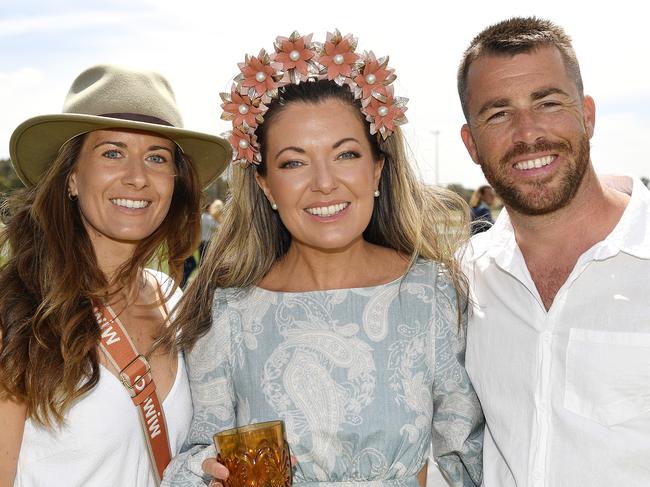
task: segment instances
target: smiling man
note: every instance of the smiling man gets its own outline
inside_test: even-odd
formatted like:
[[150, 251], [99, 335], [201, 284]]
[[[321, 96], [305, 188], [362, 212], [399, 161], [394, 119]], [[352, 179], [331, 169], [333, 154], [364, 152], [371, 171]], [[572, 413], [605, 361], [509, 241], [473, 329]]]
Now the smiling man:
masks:
[[469, 154], [506, 205], [492, 229], [473, 238], [463, 260], [471, 288], [471, 312], [468, 332], [467, 369], [483, 406], [487, 422], [484, 452], [484, 483], [485, 487], [640, 486], [650, 485], [650, 288], [650, 194], [640, 181], [625, 177], [598, 178], [591, 163], [589, 142], [595, 129], [595, 103], [584, 92], [578, 63], [568, 35], [552, 22], [535, 18], [512, 18], [487, 28], [474, 39], [464, 55], [458, 74], [458, 90], [467, 122], [460, 132]]

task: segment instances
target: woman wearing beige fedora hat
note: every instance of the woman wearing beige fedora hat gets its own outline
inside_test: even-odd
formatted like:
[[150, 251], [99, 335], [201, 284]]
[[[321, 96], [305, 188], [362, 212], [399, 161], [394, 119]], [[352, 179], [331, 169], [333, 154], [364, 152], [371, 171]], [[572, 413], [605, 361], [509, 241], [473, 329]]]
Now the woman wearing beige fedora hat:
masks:
[[[230, 145], [219, 137], [183, 129], [172, 91], [164, 78], [157, 74], [104, 65], [85, 70], [74, 82], [65, 101], [63, 113], [32, 118], [21, 124], [10, 138], [11, 162], [26, 187], [12, 195], [2, 207], [7, 223], [0, 237], [0, 248], [7, 257], [0, 270], [0, 485], [147, 486], [158, 485], [163, 469], [184, 440], [193, 413], [183, 358], [171, 345], [151, 351], [180, 295], [176, 285], [185, 258], [191, 254], [199, 240], [201, 187], [214, 180], [230, 160]], [[166, 265], [172, 277], [145, 267], [154, 258]]]

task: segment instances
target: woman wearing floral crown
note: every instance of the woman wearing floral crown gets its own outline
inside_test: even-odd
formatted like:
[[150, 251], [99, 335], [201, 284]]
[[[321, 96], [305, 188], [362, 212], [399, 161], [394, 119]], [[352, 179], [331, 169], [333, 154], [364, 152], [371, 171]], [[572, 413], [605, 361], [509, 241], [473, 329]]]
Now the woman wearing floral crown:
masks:
[[276, 40], [273, 55], [247, 56], [230, 94], [222, 94], [224, 117], [234, 123], [230, 139], [237, 165], [233, 170], [232, 195], [226, 205], [224, 228], [210, 245], [205, 262], [184, 298], [178, 318], [180, 345], [189, 351], [188, 367], [195, 413], [184, 452], [172, 461], [163, 482], [172, 485], [200, 485], [227, 477], [226, 467], [217, 463], [211, 435], [227, 428], [280, 418], [285, 422], [289, 445], [297, 463], [293, 482], [337, 484], [371, 482], [381, 485], [423, 486], [429, 447], [432, 441], [437, 462], [452, 486], [480, 485], [483, 414], [464, 368], [466, 286], [453, 255], [468, 226], [451, 222], [462, 202], [447, 191], [427, 189], [417, 181], [409, 165], [399, 124], [405, 122], [406, 100], [393, 95], [395, 75], [386, 58], [377, 59], [372, 52], [357, 54], [355, 38], [334, 32], [321, 45], [297, 34]]

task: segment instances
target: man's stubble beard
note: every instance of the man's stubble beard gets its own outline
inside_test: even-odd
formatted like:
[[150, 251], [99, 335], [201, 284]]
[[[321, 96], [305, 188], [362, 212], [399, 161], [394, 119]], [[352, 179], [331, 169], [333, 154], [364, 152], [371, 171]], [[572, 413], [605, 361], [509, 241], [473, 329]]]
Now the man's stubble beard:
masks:
[[[543, 140], [532, 145], [518, 144], [501, 159], [496, 167], [486, 164], [479, 153], [479, 162], [485, 177], [507, 207], [518, 213], [531, 216], [549, 214], [566, 206], [574, 197], [580, 185], [589, 166], [590, 154], [589, 138], [585, 132], [578, 141], [577, 151], [573, 149], [569, 143], [553, 143]], [[501, 177], [499, 169], [511, 166], [513, 158], [522, 155], [551, 151], [556, 152], [567, 159], [567, 168], [564, 173], [557, 189], [549, 188], [548, 181], [543, 180], [525, 184], [523, 192], [514, 182]]]

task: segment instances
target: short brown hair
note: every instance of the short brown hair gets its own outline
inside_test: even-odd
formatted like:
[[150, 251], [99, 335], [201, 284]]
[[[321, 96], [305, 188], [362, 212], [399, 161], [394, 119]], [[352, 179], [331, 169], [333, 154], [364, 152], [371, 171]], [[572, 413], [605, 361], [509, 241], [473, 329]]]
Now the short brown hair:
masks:
[[469, 116], [467, 104], [467, 77], [470, 65], [480, 57], [489, 55], [498, 56], [512, 56], [523, 53], [527, 53], [541, 47], [553, 46], [558, 49], [563, 59], [567, 71], [575, 80], [579, 95], [583, 98], [583, 85], [578, 61], [569, 37], [562, 28], [550, 21], [533, 17], [513, 17], [490, 26], [485, 29], [474, 38], [464, 53], [458, 71], [457, 80], [458, 92], [465, 117], [469, 122]]

